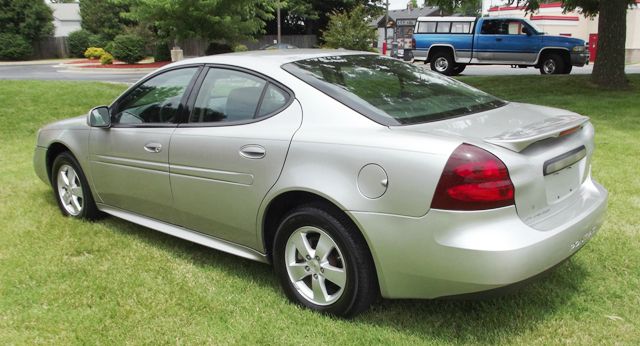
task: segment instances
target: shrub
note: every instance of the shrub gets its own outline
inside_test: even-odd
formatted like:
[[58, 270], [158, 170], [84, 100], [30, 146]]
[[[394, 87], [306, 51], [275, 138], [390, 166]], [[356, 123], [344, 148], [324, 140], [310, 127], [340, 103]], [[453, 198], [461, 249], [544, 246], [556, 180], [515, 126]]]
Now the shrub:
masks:
[[222, 43], [215, 42], [211, 42], [205, 51], [206, 55], [211, 55], [234, 52], [233, 51], [230, 45]]
[[108, 53], [102, 48], [94, 47], [90, 47], [85, 51], [84, 56], [89, 59], [99, 59], [104, 55]]
[[362, 5], [358, 5], [349, 12], [335, 12], [330, 14], [327, 29], [322, 32], [326, 46], [332, 48], [341, 48], [366, 51], [372, 49], [372, 43], [376, 37], [376, 32], [370, 28], [366, 19], [368, 15], [366, 8]]
[[103, 36], [97, 34], [93, 34], [89, 36], [89, 47], [106, 47], [106, 46], [109, 42], [110, 41]]
[[32, 48], [26, 39], [19, 35], [15, 34], [4, 33], [0, 35], [0, 60], [23, 60], [29, 58], [32, 52]]
[[124, 35], [119, 35], [114, 38], [112, 52], [111, 52], [116, 59], [132, 64], [137, 62], [145, 58], [145, 42], [140, 36], [129, 34]]
[[74, 57], [84, 57], [84, 52], [91, 46], [90, 41], [91, 33], [85, 30], [76, 30], [78, 31], [71, 32], [68, 37], [68, 43], [70, 55]]
[[154, 53], [154, 60], [157, 61], [170, 61], [171, 59], [171, 54], [169, 46], [167, 42], [163, 41], [158, 41], [155, 46]]
[[106, 53], [102, 55], [100, 59], [100, 63], [103, 65], [109, 65], [113, 63], [114, 58], [111, 54], [107, 53]]
[[239, 45], [234, 46], [233, 49], [234, 52], [241, 52], [248, 51], [248, 47], [246, 45], [242, 44], [237, 44]]

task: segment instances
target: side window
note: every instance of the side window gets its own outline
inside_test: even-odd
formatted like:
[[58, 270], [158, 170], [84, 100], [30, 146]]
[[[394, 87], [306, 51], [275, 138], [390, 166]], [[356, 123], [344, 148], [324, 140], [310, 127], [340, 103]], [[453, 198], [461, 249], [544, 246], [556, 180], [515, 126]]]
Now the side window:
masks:
[[168, 71], [152, 78], [137, 87], [123, 98], [117, 105], [113, 115], [113, 124], [173, 123], [177, 122], [178, 111], [182, 97], [185, 91], [198, 69], [197, 67], [192, 67]]
[[524, 23], [518, 20], [507, 21], [507, 30], [509, 35], [526, 35], [523, 31]]
[[452, 22], [451, 29], [451, 33], [462, 33], [466, 34], [471, 32], [470, 31], [471, 23], [469, 22]]
[[492, 35], [494, 35], [499, 34], [500, 20], [485, 20], [482, 25], [481, 32], [481, 34]]
[[439, 33], [449, 33], [450, 31], [451, 26], [451, 22], [437, 22], [437, 28], [436, 32]]
[[288, 101], [289, 95], [277, 87], [258, 77], [239, 71], [225, 69], [211, 68], [207, 73], [197, 96], [193, 110], [190, 116], [189, 122], [230, 122], [245, 121], [268, 115], [284, 106]]
[[418, 33], [434, 33], [436, 30], [436, 22], [419, 22], [418, 25]]

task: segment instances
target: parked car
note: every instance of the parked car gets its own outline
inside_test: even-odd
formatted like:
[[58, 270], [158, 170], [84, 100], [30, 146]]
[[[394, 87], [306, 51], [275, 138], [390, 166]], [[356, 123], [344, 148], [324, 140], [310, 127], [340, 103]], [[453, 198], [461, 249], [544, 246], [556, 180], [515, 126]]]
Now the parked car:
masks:
[[68, 217], [94, 219], [104, 213], [248, 259], [272, 264], [286, 294], [292, 301], [315, 310], [350, 317], [366, 309], [380, 294], [386, 298], [430, 298], [479, 292], [517, 283], [547, 270], [574, 254], [596, 233], [606, 212], [607, 191], [591, 178], [591, 159], [594, 149], [594, 129], [588, 118], [565, 110], [504, 101], [452, 79], [397, 60], [369, 53], [340, 50], [277, 50], [224, 54], [181, 61], [160, 69], [137, 82], [108, 106], [98, 106], [85, 115], [44, 126], [38, 133], [34, 159], [36, 173], [46, 184], [51, 184], [60, 210]]
[[467, 65], [510, 65], [521, 68], [532, 67], [539, 68], [542, 74], [569, 74], [574, 66], [583, 66], [589, 63], [589, 54], [584, 40], [568, 37], [547, 35], [526, 19], [521, 18], [463, 17], [418, 17], [414, 31], [414, 60], [429, 63], [432, 70], [447, 75], [456, 75], [461, 73]]

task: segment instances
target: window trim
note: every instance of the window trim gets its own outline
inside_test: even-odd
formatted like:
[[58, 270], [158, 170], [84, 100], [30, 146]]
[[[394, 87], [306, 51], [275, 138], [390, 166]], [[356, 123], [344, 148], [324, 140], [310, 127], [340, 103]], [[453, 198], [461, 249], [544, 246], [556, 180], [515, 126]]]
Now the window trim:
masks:
[[[204, 64], [185, 64], [157, 71], [145, 77], [137, 82], [129, 88], [109, 105], [109, 110], [112, 120], [111, 128], [174, 128], [178, 126], [183, 118], [183, 114], [185, 110], [185, 105], [192, 91], [204, 68]], [[141, 85], [152, 79], [165, 73], [181, 69], [189, 68], [193, 68], [197, 68], [184, 93], [180, 101], [177, 112], [176, 122], [172, 123], [154, 123], [126, 124], [114, 123], [113, 120], [114, 112], [118, 105], [132, 92]]]
[[[270, 77], [256, 71], [237, 66], [224, 64], [205, 64], [194, 86], [188, 99], [182, 115], [177, 125], [181, 128], [200, 127], [215, 127], [234, 126], [250, 124], [262, 121], [272, 117], [280, 113], [289, 107], [295, 101], [295, 94], [290, 88]], [[190, 115], [195, 105], [196, 100], [207, 74], [212, 69], [225, 69], [248, 74], [261, 79], [266, 82], [256, 109], [253, 119], [225, 122], [189, 122]], [[279, 88], [289, 96], [287, 101], [283, 106], [264, 116], [258, 118], [254, 118], [259, 112], [265, 93], [270, 84]]]
[[[476, 21], [447, 21], [451, 24], [448, 32], [439, 32], [435, 31], [431, 32], [419, 31], [414, 32], [414, 34], [435, 35], [441, 35], [445, 34], [450, 35], [474, 35], [475, 24], [477, 23], [477, 19]], [[453, 25], [453, 23], [470, 23], [469, 32], [463, 33], [465, 32], [451, 32], [451, 28]], [[419, 29], [419, 23], [436, 23], [436, 27], [435, 30], [437, 30], [438, 23], [443, 22], [448, 22], [446, 21], [419, 21], [414, 29]]]

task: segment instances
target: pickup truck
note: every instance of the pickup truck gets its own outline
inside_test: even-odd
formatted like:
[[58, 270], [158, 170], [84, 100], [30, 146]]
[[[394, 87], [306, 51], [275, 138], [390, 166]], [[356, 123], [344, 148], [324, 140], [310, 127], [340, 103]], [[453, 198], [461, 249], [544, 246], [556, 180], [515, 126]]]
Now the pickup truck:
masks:
[[576, 38], [546, 35], [527, 19], [521, 18], [489, 17], [419, 17], [415, 25], [412, 44], [414, 60], [430, 63], [431, 69], [446, 75], [456, 75], [461, 73], [467, 65], [509, 65], [522, 68], [531, 67], [539, 68], [542, 74], [569, 74], [574, 66], [583, 66], [589, 62], [589, 54], [584, 41]]

